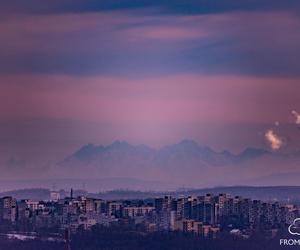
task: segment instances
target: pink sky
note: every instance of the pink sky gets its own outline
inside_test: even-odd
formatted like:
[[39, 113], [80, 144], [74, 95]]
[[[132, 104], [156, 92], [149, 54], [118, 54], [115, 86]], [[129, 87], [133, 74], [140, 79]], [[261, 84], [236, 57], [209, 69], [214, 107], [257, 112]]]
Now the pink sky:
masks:
[[[271, 128], [276, 121], [284, 125], [293, 123], [292, 109], [300, 112], [300, 62], [300, 17], [291, 9], [250, 10], [241, 8], [236, 11], [227, 11], [185, 14], [168, 12], [164, 14], [161, 8], [123, 9], [94, 11], [56, 11], [57, 2], [49, 12], [34, 10], [26, 12], [11, 5], [12, 15], [3, 15], [0, 25], [1, 38], [0, 43], [0, 139], [0, 155], [4, 161], [12, 156], [30, 158], [38, 151], [40, 155], [48, 159], [57, 159], [86, 143], [107, 144], [117, 139], [159, 146], [186, 138], [194, 139], [218, 149], [229, 149], [237, 152], [248, 146], [267, 147], [264, 137], [266, 129]], [[298, 149], [299, 133], [281, 128], [282, 135], [293, 149]]]
[[9, 118], [13, 119], [30, 117], [37, 118], [69, 119], [102, 122], [124, 122], [141, 123], [182, 122], [221, 121], [230, 122], [271, 123], [276, 121], [287, 122], [291, 111], [300, 106], [297, 89], [299, 80], [293, 79], [222, 75], [215, 76], [209, 75], [183, 74], [166, 76], [143, 79], [131, 79], [122, 77], [51, 75], [21, 76], [11, 76], [1, 77], [0, 94], [2, 104], [1, 109], [0, 119]]

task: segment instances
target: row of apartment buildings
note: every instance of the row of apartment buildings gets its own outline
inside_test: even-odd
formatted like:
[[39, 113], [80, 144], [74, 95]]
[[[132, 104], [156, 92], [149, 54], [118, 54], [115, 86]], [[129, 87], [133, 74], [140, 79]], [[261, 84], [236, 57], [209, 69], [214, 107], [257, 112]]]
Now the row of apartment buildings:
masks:
[[227, 227], [245, 229], [253, 229], [263, 226], [264, 228], [271, 229], [285, 227], [290, 224], [295, 218], [299, 217], [299, 209], [297, 206], [275, 202], [270, 203], [257, 200], [246, 199], [239, 196], [234, 197], [224, 194], [215, 195], [207, 194], [203, 196], [175, 197], [168, 196], [157, 198], [147, 202], [142, 200], [138, 201], [109, 201], [81, 196], [74, 198], [72, 196], [61, 199], [58, 197], [49, 201], [16, 200], [12, 197], [4, 197], [0, 199], [0, 220], [15, 224], [29, 223], [34, 229], [43, 228], [58, 228], [62, 229], [69, 228], [75, 230], [80, 227], [87, 229], [94, 225], [99, 224], [107, 226], [115, 224], [125, 223], [129, 225], [143, 225], [145, 229], [149, 231], [164, 230], [177, 230], [187, 232], [193, 232], [207, 236], [211, 234], [215, 236], [223, 229]]

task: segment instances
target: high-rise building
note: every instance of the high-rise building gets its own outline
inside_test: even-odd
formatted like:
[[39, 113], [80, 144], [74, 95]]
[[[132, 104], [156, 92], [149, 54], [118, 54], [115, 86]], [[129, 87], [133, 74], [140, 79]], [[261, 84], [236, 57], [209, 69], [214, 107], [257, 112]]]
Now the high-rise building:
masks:
[[13, 198], [9, 196], [8, 196], [0, 199], [0, 219], [9, 221], [14, 222], [16, 221], [18, 212], [16, 199]]

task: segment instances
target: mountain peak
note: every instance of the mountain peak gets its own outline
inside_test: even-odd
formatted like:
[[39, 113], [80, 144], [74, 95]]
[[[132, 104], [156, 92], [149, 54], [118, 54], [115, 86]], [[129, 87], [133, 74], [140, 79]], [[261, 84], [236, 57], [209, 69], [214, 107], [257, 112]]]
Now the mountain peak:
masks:
[[129, 146], [131, 145], [129, 143], [125, 141], [115, 140], [112, 144], [107, 147], [115, 147], [126, 146], [124, 147]]
[[270, 152], [264, 149], [258, 148], [256, 148], [249, 147], [245, 149], [239, 154], [236, 156], [240, 159], [242, 159], [244, 160], [252, 158], [257, 158], [264, 155], [269, 154]]
[[178, 144], [187, 145], [197, 145], [199, 144], [195, 141], [190, 139], [185, 139], [181, 140]]
[[247, 147], [247, 148], [243, 150], [241, 154], [265, 154], [270, 152], [264, 149], [259, 148]]
[[98, 152], [103, 149], [103, 146], [97, 146], [93, 144], [90, 143], [83, 146], [77, 151], [74, 154], [74, 156], [81, 160], [84, 160], [88, 158], [92, 155]]
[[99, 166], [114, 166], [114, 164], [121, 165], [157, 166], [159, 168], [163, 166], [207, 166], [209, 165], [214, 166], [225, 165], [235, 163], [239, 163], [250, 160], [259, 158], [267, 154], [271, 154], [270, 152], [264, 149], [254, 148], [248, 147], [240, 153], [236, 155], [232, 154], [228, 151], [224, 151], [219, 153], [204, 145], [199, 145], [196, 141], [188, 139], [184, 139], [175, 144], [169, 145], [156, 150], [144, 145], [132, 145], [125, 141], [117, 140], [111, 144], [106, 146], [98, 146], [90, 143], [82, 147], [72, 155], [66, 159], [65, 163], [69, 161], [70, 165], [76, 164], [76, 160], [80, 160], [78, 164], [93, 164]]

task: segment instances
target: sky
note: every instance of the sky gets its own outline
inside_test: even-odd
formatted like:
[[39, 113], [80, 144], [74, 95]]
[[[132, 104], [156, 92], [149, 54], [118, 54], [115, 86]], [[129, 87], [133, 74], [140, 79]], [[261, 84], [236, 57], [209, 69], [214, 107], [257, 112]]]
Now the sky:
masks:
[[218, 150], [229, 150], [237, 153], [250, 146], [272, 149], [300, 150], [300, 134], [295, 125], [297, 119], [296, 112], [300, 112], [300, 2], [296, 0], [213, 0], [161, 0], [121, 0], [44, 0], [42, 5], [39, 0], [1, 0], [0, 8], [0, 155], [3, 166], [12, 160], [18, 164], [46, 164], [57, 161], [88, 143], [109, 144], [115, 140], [125, 140], [134, 144], [144, 143], [156, 147], [177, 142], [187, 137]]

